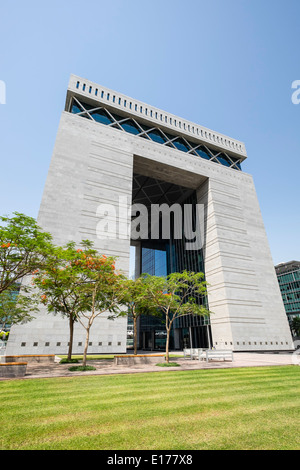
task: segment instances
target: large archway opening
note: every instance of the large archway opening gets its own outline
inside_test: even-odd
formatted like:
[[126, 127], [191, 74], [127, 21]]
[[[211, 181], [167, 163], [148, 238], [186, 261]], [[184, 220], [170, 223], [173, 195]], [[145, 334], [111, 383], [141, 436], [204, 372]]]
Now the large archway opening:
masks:
[[[166, 276], [173, 272], [181, 272], [185, 270], [197, 272], [205, 272], [203, 252], [203, 237], [197, 211], [197, 191], [207, 178], [159, 163], [152, 163], [140, 157], [135, 157], [134, 162], [133, 177], [132, 206], [136, 208], [133, 212], [132, 221], [135, 231], [131, 241], [131, 277], [137, 277], [143, 273], [158, 276]], [[171, 349], [178, 350], [189, 347], [206, 348], [211, 346], [212, 342], [210, 324], [209, 319], [196, 316], [189, 315], [177, 319], [174, 323], [171, 339]], [[142, 350], [165, 350], [166, 334], [164, 321], [158, 318], [145, 315], [140, 318], [138, 324], [138, 347]], [[132, 323], [128, 321], [128, 347], [132, 347]], [[141, 207], [145, 209], [143, 216], [147, 215], [147, 223], [141, 223]], [[198, 300], [208, 306], [207, 297]]]

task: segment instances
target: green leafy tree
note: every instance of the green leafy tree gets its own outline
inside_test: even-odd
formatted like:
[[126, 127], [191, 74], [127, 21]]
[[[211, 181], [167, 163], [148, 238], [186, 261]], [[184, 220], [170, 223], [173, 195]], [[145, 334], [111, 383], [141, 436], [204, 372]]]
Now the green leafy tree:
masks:
[[300, 336], [300, 317], [298, 316], [296, 317], [294, 317], [291, 323], [291, 328], [294, 332], [296, 336]]
[[83, 358], [83, 367], [86, 367], [87, 355], [89, 343], [90, 331], [96, 318], [105, 313], [108, 315], [108, 319], [112, 320], [120, 316], [127, 315], [121, 309], [121, 305], [120, 301], [124, 287], [125, 276], [115, 271], [115, 260], [113, 257], [99, 256], [100, 255], [81, 260], [81, 265], [86, 277], [82, 290], [82, 308], [78, 320], [86, 332], [86, 337]]
[[138, 354], [137, 353], [137, 326], [138, 318], [142, 315], [148, 315], [159, 316], [160, 314], [157, 309], [150, 306], [147, 300], [147, 290], [148, 286], [144, 283], [144, 278], [142, 276], [134, 280], [132, 279], [128, 279], [123, 282], [123, 287], [120, 291], [120, 302], [127, 307], [128, 311], [128, 315], [130, 315], [133, 321], [134, 343], [134, 355]]
[[204, 280], [204, 274], [185, 271], [181, 273], [172, 273], [166, 277], [160, 277], [145, 275], [145, 283], [147, 295], [147, 300], [151, 308], [156, 308], [161, 312], [165, 319], [165, 323], [167, 335], [166, 346], [166, 362], [169, 363], [169, 349], [171, 328], [176, 318], [186, 315], [190, 315], [209, 316], [210, 313], [207, 308], [197, 301], [205, 296], [207, 292], [207, 284]]
[[16, 297], [14, 289], [10, 288], [12, 289], [7, 289], [0, 294], [0, 328], [4, 329], [8, 326], [15, 325], [22, 323], [25, 323], [32, 320], [34, 317], [31, 315], [38, 312], [38, 306], [36, 301], [30, 296], [24, 293], [29, 291], [25, 288], [22, 290], [23, 294], [20, 294]]
[[62, 247], [56, 247], [49, 258], [46, 266], [43, 269], [34, 271], [33, 284], [38, 290], [38, 295], [41, 303], [47, 307], [48, 313], [60, 314], [68, 319], [69, 327], [69, 337], [68, 360], [71, 360], [72, 356], [74, 329], [74, 325], [78, 318], [80, 313], [86, 306], [85, 294], [83, 291], [84, 284], [89, 281], [86, 267], [90, 264], [89, 260], [97, 254], [97, 251], [92, 248], [92, 242], [85, 240], [80, 243], [80, 248], [76, 248], [75, 242], [70, 242], [66, 245]]
[[22, 294], [17, 295], [14, 287], [12, 286], [11, 288], [7, 289], [0, 294], [0, 329], [4, 329], [9, 325], [24, 323], [30, 321], [34, 318], [31, 314], [38, 312], [38, 305], [36, 301], [30, 296], [25, 294], [28, 292], [28, 288], [24, 287], [22, 290]]
[[75, 322], [79, 322], [86, 329], [86, 340], [84, 350], [84, 366], [86, 366], [86, 360], [90, 331], [95, 319], [104, 312], [109, 312], [110, 318], [114, 318], [119, 312], [118, 302], [120, 298], [120, 289], [122, 288], [120, 280], [125, 278], [115, 272], [114, 258], [99, 255], [89, 240], [85, 240], [80, 243], [80, 248], [76, 248], [75, 242], [70, 242], [65, 247], [56, 247], [45, 268], [34, 271], [33, 285], [38, 289], [40, 301], [47, 307], [49, 313], [59, 313], [68, 318], [70, 336], [69, 340], [68, 361], [72, 360], [72, 348]]
[[39, 227], [34, 219], [18, 212], [14, 212], [12, 217], [4, 216], [0, 216], [0, 294], [13, 286], [35, 270], [44, 266], [53, 248], [51, 235], [45, 232]]

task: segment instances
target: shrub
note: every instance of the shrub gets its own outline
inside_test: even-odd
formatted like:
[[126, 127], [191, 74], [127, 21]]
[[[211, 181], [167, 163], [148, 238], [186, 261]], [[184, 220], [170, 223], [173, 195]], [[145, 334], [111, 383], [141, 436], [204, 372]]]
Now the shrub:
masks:
[[73, 366], [68, 369], [70, 371], [85, 371], [96, 370], [96, 368], [92, 366]]
[[9, 336], [9, 332], [1, 331], [0, 334], [0, 340], [5, 341], [7, 341]]
[[177, 363], [173, 362], [168, 362], [170, 363], [164, 362], [166, 363], [157, 363], [156, 366], [165, 367], [176, 367], [181, 366]]
[[62, 360], [61, 358], [60, 364], [76, 363], [79, 363], [79, 360], [77, 359], [72, 359], [68, 360], [67, 358], [63, 358]]

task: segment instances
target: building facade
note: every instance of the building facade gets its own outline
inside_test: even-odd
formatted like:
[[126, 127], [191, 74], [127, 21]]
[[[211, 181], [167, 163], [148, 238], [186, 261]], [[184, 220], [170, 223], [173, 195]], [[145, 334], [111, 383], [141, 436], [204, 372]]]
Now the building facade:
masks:
[[[192, 317], [181, 318], [174, 326], [172, 347], [176, 349], [189, 345], [232, 349], [236, 351], [292, 350], [293, 344], [275, 272], [252, 177], [242, 171], [242, 163], [248, 157], [243, 143], [72, 74], [68, 87], [65, 106], [61, 119], [38, 217], [39, 226], [52, 234], [56, 244], [62, 245], [71, 240], [78, 243], [83, 239], [91, 239], [100, 253], [117, 257], [117, 268], [129, 275], [130, 253], [134, 252], [136, 273], [164, 274], [185, 269], [204, 272], [209, 285], [207, 298], [203, 299], [212, 313], [209, 321]], [[67, 351], [68, 335], [67, 321], [57, 316], [48, 315], [41, 306], [41, 313], [30, 324], [12, 327], [7, 353], [63, 353]], [[127, 341], [127, 318], [112, 321], [103, 316], [95, 324], [91, 333], [89, 353], [125, 352]], [[128, 207], [151, 209], [163, 205], [182, 209], [181, 218], [190, 222], [191, 233], [180, 236], [180, 219], [174, 217], [171, 232], [167, 234], [148, 219], [146, 225], [154, 230], [154, 236], [139, 226], [140, 236], [136, 238], [138, 211], [130, 213], [128, 231]], [[148, 317], [140, 322], [140, 348], [159, 349], [164, 345], [164, 331], [161, 325], [151, 323]], [[78, 325], [74, 338], [74, 352], [83, 352], [84, 332]], [[106, 220], [106, 233], [102, 232]]]
[[286, 263], [282, 263], [276, 266], [275, 267], [276, 272], [285, 309], [288, 319], [290, 325], [291, 327], [292, 322], [295, 317], [300, 317], [300, 261], [291, 261]]

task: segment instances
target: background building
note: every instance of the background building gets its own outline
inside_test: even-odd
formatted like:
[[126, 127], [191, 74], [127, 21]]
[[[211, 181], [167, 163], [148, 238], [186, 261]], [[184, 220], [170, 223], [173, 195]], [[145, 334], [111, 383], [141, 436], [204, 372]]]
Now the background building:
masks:
[[[212, 313], [209, 324], [198, 317], [186, 317], [178, 320], [174, 326], [172, 347], [179, 350], [184, 346], [211, 346], [239, 351], [286, 350], [293, 349], [292, 339], [276, 276], [252, 177], [242, 171], [242, 163], [247, 157], [245, 145], [241, 142], [72, 74], [70, 81], [38, 217], [39, 225], [52, 234], [55, 243], [61, 245], [72, 239], [78, 243], [83, 239], [91, 239], [100, 253], [117, 257], [117, 268], [129, 276], [130, 254], [134, 245], [136, 273], [164, 274], [183, 269], [203, 271], [209, 286], [207, 298], [198, 300], [206, 303]], [[150, 207], [154, 204], [192, 204], [193, 212], [190, 216], [192, 223], [199, 206], [204, 209], [200, 227], [192, 225], [201, 241], [201, 247], [187, 251], [187, 239], [177, 239], [172, 231], [168, 239], [160, 231], [158, 237], [149, 239], [142, 234], [140, 239], [132, 239], [127, 223], [128, 215], [125, 202]], [[48, 315], [42, 307], [40, 314], [31, 324], [12, 327], [7, 353], [63, 353], [67, 352], [68, 334], [67, 322], [58, 316]], [[91, 332], [89, 353], [125, 352], [127, 341], [127, 322], [125, 318], [112, 321], [103, 316], [95, 323]], [[140, 347], [153, 349], [163, 347], [165, 337], [163, 328], [146, 318], [140, 322]], [[101, 210], [107, 203], [117, 215], [118, 236], [108, 230], [105, 236], [99, 236], [98, 228]], [[74, 335], [74, 352], [79, 353], [83, 351], [84, 331], [78, 325]]]
[[292, 322], [295, 317], [300, 317], [300, 261], [289, 261], [291, 262], [282, 263], [276, 266], [275, 267], [278, 280], [284, 304], [285, 310], [289, 321], [290, 327]]

